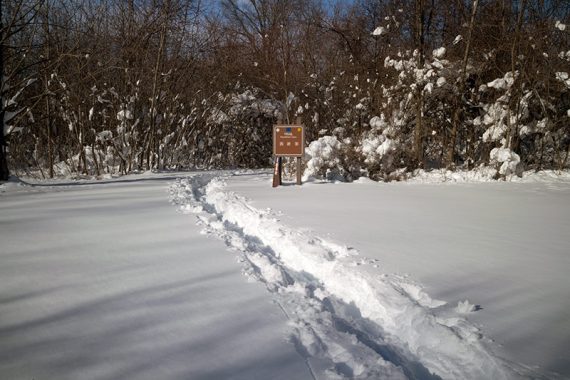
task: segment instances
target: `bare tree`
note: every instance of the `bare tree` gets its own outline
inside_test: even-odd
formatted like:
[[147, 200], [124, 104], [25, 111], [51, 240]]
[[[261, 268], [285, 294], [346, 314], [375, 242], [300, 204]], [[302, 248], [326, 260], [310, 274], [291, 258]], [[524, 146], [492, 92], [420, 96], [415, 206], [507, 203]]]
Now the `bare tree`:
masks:
[[[43, 1], [11, 0], [0, 0], [0, 120], [2, 124], [2, 131], [0, 131], [0, 180], [7, 180], [10, 174], [7, 157], [8, 139], [14, 132], [20, 129], [15, 126], [18, 120], [26, 111], [25, 107], [18, 107], [18, 98], [26, 88], [32, 84], [34, 80], [28, 73], [35, 62], [30, 63], [26, 56], [32, 48], [33, 42], [33, 31], [29, 32]], [[19, 37], [26, 34], [26, 40]]]
[[452, 167], [454, 163], [454, 155], [456, 147], [457, 134], [460, 121], [461, 123], [462, 113], [465, 101], [463, 98], [465, 96], [467, 79], [467, 67], [470, 53], [471, 43], [478, 5], [478, 0], [473, 0], [471, 6], [471, 13], [467, 35], [465, 42], [465, 47], [461, 66], [459, 92], [459, 96], [455, 98], [456, 101], [453, 113], [453, 122], [451, 135], [448, 147], [447, 160], [447, 168]]
[[[416, 164], [419, 168], [424, 166], [424, 158], [423, 154], [424, 146], [423, 110], [424, 104], [423, 89], [418, 86], [416, 93], [416, 114], [414, 138], [414, 148]], [[415, 5], [415, 45], [417, 53], [417, 67], [419, 68], [423, 67], [425, 58], [425, 38], [424, 34], [425, 16], [425, 9], [424, 0], [416, 0]]]

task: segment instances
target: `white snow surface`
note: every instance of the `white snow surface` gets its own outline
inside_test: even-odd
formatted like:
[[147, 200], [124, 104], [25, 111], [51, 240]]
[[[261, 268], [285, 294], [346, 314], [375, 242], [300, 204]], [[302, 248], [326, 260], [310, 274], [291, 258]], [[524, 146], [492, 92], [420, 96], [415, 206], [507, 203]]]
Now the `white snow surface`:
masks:
[[[506, 178], [518, 182], [482, 183], [486, 175], [457, 175], [454, 181], [474, 181], [478, 183], [427, 183], [441, 176], [417, 173], [416, 182], [382, 184], [363, 179], [351, 184], [317, 182], [271, 189], [269, 172], [208, 172], [172, 175], [148, 174], [96, 182], [31, 184], [15, 181], [0, 186], [0, 237], [3, 243], [0, 255], [0, 378], [179, 379], [553, 379], [570, 377], [566, 354], [570, 345], [569, 263], [570, 175], [549, 172]], [[253, 283], [244, 281], [239, 268]]]
[[[317, 182], [271, 189], [269, 176], [235, 176], [211, 185], [204, 194], [222, 217], [270, 247], [284, 266], [291, 266], [294, 272], [308, 273], [324, 293], [356, 308], [358, 317], [351, 320], [357, 326], [361, 317], [373, 324], [375, 333], [368, 336], [400, 349], [404, 358], [413, 358], [431, 373], [446, 378], [570, 378], [570, 366], [566, 357], [570, 347], [569, 258], [570, 204], [570, 177], [569, 173], [542, 172], [534, 175], [526, 173], [522, 178], [508, 177], [512, 182], [480, 182], [491, 180], [483, 175], [464, 176], [466, 183], [430, 183], [425, 179], [418, 183], [379, 183], [363, 180], [353, 184]], [[328, 253], [324, 246], [344, 246], [335, 250], [351, 255]], [[401, 281], [410, 285], [414, 290], [407, 290]]]
[[[384, 258], [382, 254], [372, 257], [360, 254], [354, 249], [299, 226], [320, 226], [331, 231], [362, 229], [368, 234], [379, 235], [369, 227], [382, 224], [382, 219], [371, 218], [337, 205], [339, 199], [345, 201], [355, 195], [350, 192], [367, 183], [341, 186], [347, 193], [335, 191], [337, 185], [329, 184], [271, 189], [268, 175], [242, 175], [209, 180], [186, 179], [173, 186], [176, 202], [182, 209], [196, 214], [205, 232], [222, 239], [242, 256], [249, 274], [265, 284], [291, 320], [300, 352], [305, 355], [314, 375], [318, 378], [393, 378], [399, 376], [409, 378], [482, 379], [546, 378], [554, 374], [544, 375], [522, 364], [515, 364], [511, 358], [503, 359], [505, 353], [465, 316], [481, 308], [466, 301], [450, 303], [430, 297], [421, 285], [409, 277], [388, 271], [379, 264]], [[264, 206], [282, 208], [300, 218], [300, 223], [284, 223], [277, 214]], [[444, 277], [455, 277], [444, 264], [431, 264], [432, 273]], [[373, 182], [374, 196], [355, 194], [359, 201], [377, 199], [384, 188]], [[384, 248], [390, 242], [377, 239], [374, 244], [376, 250], [389, 255]], [[423, 239], [419, 237], [415, 243], [405, 240], [407, 245], [425, 248]], [[327, 209], [342, 215], [339, 219], [323, 211]], [[244, 193], [256, 200], [254, 204], [245, 197]], [[330, 220], [335, 220], [336, 228], [331, 226]], [[463, 282], [457, 279], [454, 286]]]
[[290, 333], [285, 315], [269, 298], [263, 286], [248, 282], [240, 272], [241, 266], [221, 242], [202, 235], [193, 221], [170, 205], [168, 189], [174, 178], [171, 174], [146, 174], [96, 182], [56, 182], [33, 185], [19, 181], [11, 181], [0, 186], [0, 379], [108, 380], [113, 379], [283, 379], [312, 379], [311, 374], [304, 360], [287, 340]]

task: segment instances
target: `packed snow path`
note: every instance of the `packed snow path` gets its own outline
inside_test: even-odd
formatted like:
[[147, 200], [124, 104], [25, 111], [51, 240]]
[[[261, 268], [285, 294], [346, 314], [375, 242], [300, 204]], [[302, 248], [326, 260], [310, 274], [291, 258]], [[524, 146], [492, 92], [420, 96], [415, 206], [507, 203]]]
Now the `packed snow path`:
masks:
[[512, 363], [500, 358], [493, 343], [461, 315], [473, 306], [465, 303], [462, 308], [431, 299], [421, 287], [405, 277], [383, 273], [378, 269], [375, 261], [360, 258], [353, 249], [329, 242], [308, 231], [290, 227], [280, 222], [271, 210], [260, 210], [251, 206], [245, 198], [225, 188], [225, 179], [211, 175], [198, 175], [177, 181], [171, 188], [172, 200], [183, 211], [196, 214], [204, 233], [218, 237], [238, 253], [246, 274], [265, 284], [290, 320], [293, 340], [298, 350], [306, 359], [315, 377], [325, 379], [341, 378], [478, 379], [543, 378], [521, 364]]
[[306, 363], [287, 340], [287, 320], [278, 306], [272, 303], [261, 283], [247, 283], [240, 273], [240, 267], [222, 242], [202, 236], [192, 220], [178, 212], [168, 201], [168, 187], [173, 177], [141, 179], [134, 175], [117, 180], [78, 185], [42, 186], [0, 186], [0, 379], [21, 380], [193, 379], [312, 379]]

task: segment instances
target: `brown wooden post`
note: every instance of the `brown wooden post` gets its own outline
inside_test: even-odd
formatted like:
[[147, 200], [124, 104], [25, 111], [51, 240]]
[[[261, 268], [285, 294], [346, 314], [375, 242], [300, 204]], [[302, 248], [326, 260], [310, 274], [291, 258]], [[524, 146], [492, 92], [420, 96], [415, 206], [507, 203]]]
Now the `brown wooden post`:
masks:
[[272, 187], [277, 187], [282, 184], [281, 181], [281, 158], [276, 156], [274, 162], [275, 160], [274, 165], [273, 182]]
[[297, 185], [301, 185], [302, 183], [301, 172], [302, 162], [302, 158], [300, 157], [296, 157], [296, 178], [297, 182], [296, 183]]
[[[281, 185], [282, 185], [282, 162], [281, 157], [275, 155], [274, 158], [273, 182], [272, 187], [277, 187]], [[283, 121], [282, 117], [279, 117], [277, 121], [278, 126], [279, 125], [283, 123]], [[274, 137], [271, 138], [274, 139]]]
[[[302, 165], [302, 157], [296, 157], [296, 183], [297, 185], [301, 185], [302, 183], [301, 179], [302, 175], [301, 171]], [[298, 126], [302, 124], [302, 118], [299, 116], [297, 116], [295, 122]]]
[[279, 174], [278, 177], [279, 181], [279, 185], [282, 185], [283, 171], [283, 157], [278, 157], [278, 165], [279, 171], [278, 169]]

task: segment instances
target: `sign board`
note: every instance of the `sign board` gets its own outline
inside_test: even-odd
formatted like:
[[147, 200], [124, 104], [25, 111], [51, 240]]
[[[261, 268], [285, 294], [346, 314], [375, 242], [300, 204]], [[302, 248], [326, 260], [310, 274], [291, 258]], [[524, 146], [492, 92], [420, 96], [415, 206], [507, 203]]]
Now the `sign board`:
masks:
[[274, 125], [273, 130], [273, 155], [281, 157], [302, 157], [304, 154], [304, 147], [305, 143], [304, 134], [304, 127], [301, 125]]

